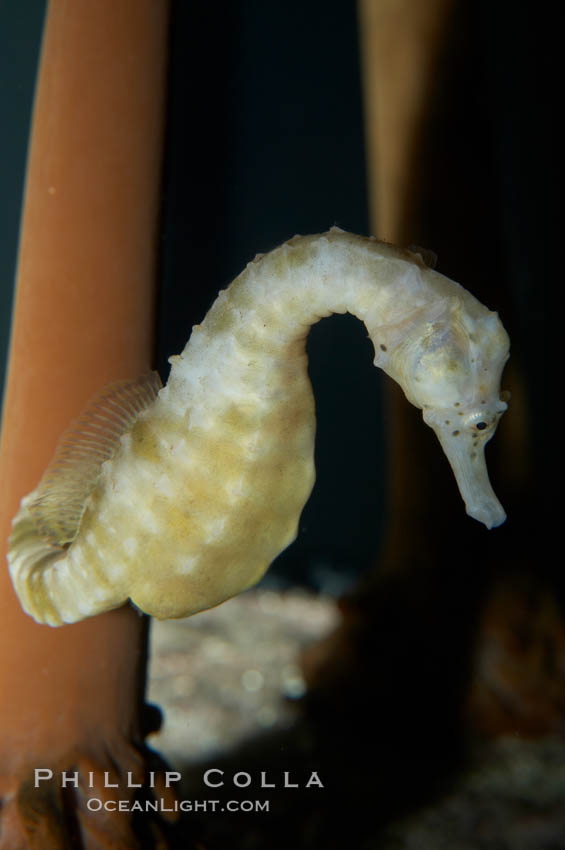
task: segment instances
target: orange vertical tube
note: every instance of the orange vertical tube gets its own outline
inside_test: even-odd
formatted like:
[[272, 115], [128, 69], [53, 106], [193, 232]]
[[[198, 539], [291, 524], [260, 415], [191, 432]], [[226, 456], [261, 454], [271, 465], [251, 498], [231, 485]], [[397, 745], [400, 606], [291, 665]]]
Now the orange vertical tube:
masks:
[[414, 0], [359, 0], [360, 43], [362, 59], [368, 178], [372, 226], [382, 239], [403, 245], [413, 237], [414, 205], [419, 189], [419, 172], [426, 164], [417, 161], [430, 103], [433, 99], [436, 77], [454, 4], [453, 0], [428, 0], [424, 3]]
[[[47, 13], [33, 117], [18, 262], [17, 283], [0, 447], [0, 537], [4, 554], [12, 518], [22, 497], [36, 485], [61, 433], [95, 391], [111, 380], [139, 375], [151, 366], [155, 264], [164, 112], [168, 0], [51, 0]], [[108, 749], [117, 765], [138, 735], [138, 682], [143, 670], [141, 617], [127, 607], [82, 623], [57, 629], [37, 625], [20, 610], [5, 565], [0, 571], [0, 614], [4, 638], [0, 645], [0, 794], [5, 806], [0, 812], [0, 847], [20, 846], [15, 837], [18, 817], [7, 806], [35, 766], [76, 764], [83, 753], [102, 762]]]
[[[367, 165], [372, 230], [378, 237], [400, 245], [410, 244], [419, 228], [417, 218], [422, 181], [422, 171], [427, 165], [422, 159], [422, 144], [437, 86], [437, 81], [454, 8], [454, 0], [358, 0], [366, 135]], [[388, 516], [387, 533], [380, 557], [380, 569], [396, 568], [399, 563], [422, 560], [426, 550], [424, 543], [446, 511], [432, 500], [423, 500], [427, 482], [434, 479], [436, 468], [427, 468], [427, 457], [437, 460], [435, 438], [429, 429], [423, 429], [419, 411], [408, 406], [399, 388], [390, 381], [385, 386], [389, 472], [388, 479]]]

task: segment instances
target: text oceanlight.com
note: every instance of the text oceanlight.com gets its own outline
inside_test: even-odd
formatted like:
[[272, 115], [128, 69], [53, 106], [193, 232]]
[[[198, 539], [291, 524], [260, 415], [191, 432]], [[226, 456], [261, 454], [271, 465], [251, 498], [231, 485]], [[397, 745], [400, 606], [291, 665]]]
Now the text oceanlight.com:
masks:
[[231, 800], [227, 801], [211, 800], [175, 800], [171, 802], [162, 799], [148, 800], [103, 800], [99, 798], [93, 797], [86, 800], [86, 805], [89, 811], [96, 812], [103, 810], [107, 812], [125, 812], [130, 813], [141, 812], [145, 813], [150, 812], [164, 813], [187, 812], [201, 813], [208, 812], [269, 812], [269, 800]]

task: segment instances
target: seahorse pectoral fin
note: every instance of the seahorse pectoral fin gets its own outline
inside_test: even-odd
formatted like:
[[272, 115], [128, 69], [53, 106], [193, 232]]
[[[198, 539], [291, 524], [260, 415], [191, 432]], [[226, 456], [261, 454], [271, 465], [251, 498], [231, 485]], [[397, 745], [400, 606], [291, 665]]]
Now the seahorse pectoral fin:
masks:
[[489, 529], [500, 525], [506, 520], [506, 514], [494, 492], [489, 479], [484, 452], [485, 442], [473, 441], [465, 434], [449, 426], [445, 427], [429, 422], [438, 438], [455, 476], [460, 493], [465, 503], [467, 514], [481, 522]]

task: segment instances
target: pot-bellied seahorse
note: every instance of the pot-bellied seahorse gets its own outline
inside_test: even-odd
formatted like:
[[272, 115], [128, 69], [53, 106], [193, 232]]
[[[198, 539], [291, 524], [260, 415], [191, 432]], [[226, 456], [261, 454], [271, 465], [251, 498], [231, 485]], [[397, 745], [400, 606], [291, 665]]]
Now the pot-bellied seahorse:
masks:
[[408, 400], [423, 410], [424, 421], [434, 429], [453, 469], [468, 514], [490, 527], [501, 524], [506, 516], [489, 483], [483, 451], [507, 405], [500, 397], [500, 377], [510, 346], [500, 319], [459, 285], [426, 266], [420, 255], [334, 228], [324, 235], [297, 237], [253, 261], [216, 300], [200, 326], [196, 325], [182, 354], [172, 357], [169, 381], [163, 389], [154, 373], [138, 382], [121, 383], [104, 392], [65, 437], [37, 489], [24, 498], [14, 522], [8, 558], [14, 586], [25, 610], [38, 621], [58, 626], [117, 607], [129, 599], [143, 611], [159, 618], [182, 617], [215, 605], [256, 583], [276, 556], [295, 539], [301, 512], [314, 485], [315, 404], [307, 372], [306, 340], [310, 327], [326, 314], [350, 312], [363, 321], [374, 346], [375, 364], [400, 384]]

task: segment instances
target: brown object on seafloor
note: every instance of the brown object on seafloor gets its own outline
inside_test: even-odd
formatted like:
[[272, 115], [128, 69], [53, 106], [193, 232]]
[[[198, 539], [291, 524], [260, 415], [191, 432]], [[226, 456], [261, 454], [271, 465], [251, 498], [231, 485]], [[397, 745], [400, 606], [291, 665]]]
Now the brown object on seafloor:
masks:
[[496, 580], [484, 604], [477, 633], [471, 684], [466, 707], [469, 726], [484, 738], [511, 737], [532, 738], [547, 736], [562, 736], [565, 729], [565, 624], [562, 607], [556, 599], [551, 587], [545, 585], [542, 579], [516, 573]]
[[[52, 0], [48, 6], [30, 145], [0, 459], [0, 534], [4, 548], [21, 496], [37, 483], [64, 428], [78, 415], [86, 401], [108, 381], [137, 376], [149, 368], [152, 350], [154, 283], [164, 106], [168, 12], [168, 0]], [[104, 788], [104, 771], [138, 781], [143, 771], [140, 695], [144, 672], [143, 620], [129, 607], [59, 630], [38, 625], [21, 611], [5, 567], [0, 571], [0, 607], [4, 638], [0, 652], [0, 849], [73, 847], [78, 840], [86, 848], [137, 846], [128, 814], [88, 811], [88, 797], [107, 798], [112, 790]], [[81, 772], [81, 788], [60, 788], [62, 770]], [[34, 788], [34, 768], [52, 769], [54, 779]], [[120, 797], [132, 796], [133, 791], [121, 788]]]

